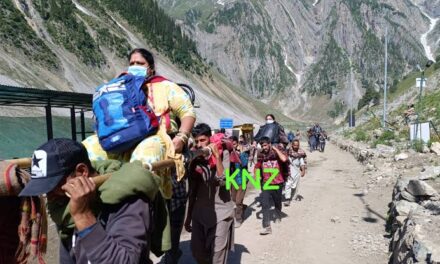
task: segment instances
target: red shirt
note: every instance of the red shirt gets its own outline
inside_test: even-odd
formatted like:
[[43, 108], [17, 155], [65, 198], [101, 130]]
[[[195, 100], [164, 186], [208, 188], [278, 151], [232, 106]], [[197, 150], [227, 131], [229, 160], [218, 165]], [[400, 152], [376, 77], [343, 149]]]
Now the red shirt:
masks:
[[265, 169], [277, 169], [279, 174], [275, 176], [271, 183], [272, 185], [276, 184], [280, 184], [284, 182], [284, 179], [282, 173], [281, 166], [283, 162], [279, 159], [278, 155], [272, 150], [270, 150], [269, 153], [259, 153], [258, 157], [258, 161], [255, 167], [255, 170], [260, 169], [261, 176], [262, 180], [263, 183], [267, 182], [274, 172], [273, 171], [267, 172], [265, 172]]

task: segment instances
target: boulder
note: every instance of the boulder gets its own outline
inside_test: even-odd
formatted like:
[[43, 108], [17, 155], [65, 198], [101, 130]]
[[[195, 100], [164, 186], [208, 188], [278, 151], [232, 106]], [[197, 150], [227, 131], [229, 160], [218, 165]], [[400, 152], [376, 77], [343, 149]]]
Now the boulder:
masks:
[[412, 149], [408, 149], [408, 153], [411, 154], [417, 154], [417, 153], [414, 149], [410, 148]]
[[415, 202], [417, 201], [416, 197], [412, 195], [412, 194], [405, 190], [403, 190], [400, 194], [401, 198], [410, 202]]
[[422, 207], [416, 203], [410, 202], [405, 200], [401, 200], [396, 202], [394, 207], [396, 216], [407, 216], [412, 211], [415, 213], [419, 210], [424, 208]]
[[428, 184], [426, 182], [419, 180], [410, 180], [407, 187], [406, 188], [407, 191], [414, 196], [437, 196], [438, 194], [436, 190]]
[[367, 164], [366, 165], [366, 169], [367, 173], [368, 171], [372, 171], [375, 170], [375, 166], [373, 164], [369, 163]]
[[440, 215], [440, 201], [433, 201], [427, 200], [429, 201], [425, 201], [422, 205], [424, 208], [430, 211], [432, 215]]
[[354, 154], [356, 158], [359, 162], [364, 163], [373, 158], [374, 156], [374, 152], [368, 149], [357, 149], [357, 151], [354, 151]]
[[420, 235], [416, 232], [415, 236], [414, 247], [413, 249], [414, 253], [414, 257], [416, 262], [422, 263], [427, 260], [427, 257], [431, 255], [431, 250], [428, 248], [427, 247], [423, 241], [420, 241]]
[[409, 182], [409, 179], [406, 179], [402, 178], [404, 179], [399, 179], [396, 183], [393, 190], [393, 194], [394, 200], [399, 200], [400, 196], [401, 198], [401, 193], [405, 190]]
[[339, 217], [337, 216], [333, 216], [330, 220], [331, 222], [336, 223], [341, 223], [341, 221]]
[[383, 132], [382, 129], [375, 129], [373, 132], [373, 136], [376, 138], [380, 138], [378, 137], [382, 136]]
[[429, 153], [431, 151], [429, 147], [425, 145], [424, 144], [422, 151], [424, 153]]
[[422, 172], [421, 172], [419, 176], [419, 180], [425, 180], [434, 179], [440, 176], [440, 166], [427, 166], [429, 167], [425, 167]]
[[376, 147], [377, 151], [379, 155], [377, 156], [386, 158], [388, 157], [391, 157], [395, 152], [395, 148], [393, 147], [381, 144], [378, 144]]
[[402, 221], [402, 225], [398, 229], [393, 235], [390, 248], [392, 253], [389, 264], [399, 264], [406, 263], [404, 264], [417, 263], [439, 263], [440, 252], [438, 242], [432, 234], [438, 233], [438, 229], [428, 224], [421, 218], [417, 216], [411, 215]]
[[395, 155], [394, 160], [397, 161], [401, 160], [405, 160], [410, 156], [406, 153], [401, 153], [397, 155]]
[[432, 143], [431, 148], [430, 146], [430, 151], [438, 155], [440, 155], [440, 142], [436, 142]]

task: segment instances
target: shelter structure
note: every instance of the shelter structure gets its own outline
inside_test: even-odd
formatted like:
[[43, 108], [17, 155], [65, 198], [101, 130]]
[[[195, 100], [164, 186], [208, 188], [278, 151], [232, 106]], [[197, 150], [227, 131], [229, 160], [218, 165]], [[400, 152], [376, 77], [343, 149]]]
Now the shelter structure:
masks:
[[[45, 114], [48, 140], [53, 138], [52, 108], [65, 108], [70, 109], [71, 127], [72, 139], [77, 141], [77, 136], [79, 133], [84, 141], [87, 133], [92, 133], [85, 130], [85, 112], [92, 110], [92, 104], [93, 96], [92, 94], [69, 92], [49, 90], [45, 90], [32, 88], [17, 87], [4, 85], [0, 85], [0, 106], [32, 107], [45, 107]], [[76, 119], [76, 114], [80, 114], [80, 132], [77, 132]]]

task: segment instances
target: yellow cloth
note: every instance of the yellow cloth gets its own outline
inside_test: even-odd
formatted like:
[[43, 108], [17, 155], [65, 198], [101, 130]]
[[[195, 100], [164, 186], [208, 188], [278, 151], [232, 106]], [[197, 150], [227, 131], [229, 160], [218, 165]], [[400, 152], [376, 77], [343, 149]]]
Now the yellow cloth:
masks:
[[[157, 116], [161, 116], [169, 110], [171, 127], [166, 129], [166, 131], [168, 134], [178, 132], [178, 127], [176, 122], [176, 118], [182, 119], [189, 116], [196, 118], [195, 110], [191, 102], [189, 97], [183, 89], [176, 84], [170, 81], [164, 80], [165, 81], [149, 83], [147, 84], [148, 90], [148, 103], [152, 106], [153, 110]], [[161, 117], [161, 126], [164, 126], [166, 128], [166, 119]]]
[[[182, 119], [186, 117], [196, 117], [194, 108], [189, 97], [183, 89], [174, 83], [167, 80], [164, 80], [160, 82], [152, 82], [147, 84], [148, 92], [148, 103], [153, 106], [153, 110], [157, 116], [161, 116], [160, 128], [157, 134], [165, 144], [166, 154], [166, 159], [172, 159], [175, 161], [176, 169], [176, 173], [178, 180], [182, 179], [185, 173], [182, 154], [175, 152], [174, 146], [170, 138], [167, 133], [173, 133], [178, 132], [178, 127], [176, 122], [176, 118]], [[170, 127], [167, 127], [166, 121], [167, 123], [166, 115], [169, 110]], [[168, 170], [166, 174], [170, 174]]]

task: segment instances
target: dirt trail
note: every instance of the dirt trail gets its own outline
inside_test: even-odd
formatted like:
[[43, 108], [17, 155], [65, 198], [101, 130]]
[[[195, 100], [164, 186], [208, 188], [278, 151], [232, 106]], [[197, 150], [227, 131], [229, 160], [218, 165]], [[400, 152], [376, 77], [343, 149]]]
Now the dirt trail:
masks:
[[[387, 213], [387, 203], [391, 200], [392, 186], [378, 186], [367, 192], [365, 187], [369, 177], [362, 176], [363, 166], [355, 160], [351, 154], [342, 151], [332, 144], [328, 144], [325, 153], [316, 152], [308, 153], [308, 171], [305, 177], [301, 181], [299, 193], [304, 199], [292, 203], [289, 207], [283, 207], [283, 212], [287, 215], [279, 224], [272, 223], [273, 234], [265, 236], [260, 236], [261, 224], [261, 209], [257, 202], [259, 191], [255, 190], [249, 191], [245, 199], [245, 204], [250, 205], [245, 213], [246, 220], [241, 227], [235, 230], [235, 251], [229, 255], [228, 263], [234, 264], [241, 263], [314, 264], [386, 264], [388, 260], [387, 252], [388, 246], [388, 240], [385, 236], [385, 217]], [[53, 225], [50, 229], [49, 252], [47, 258], [47, 263], [58, 263], [58, 241]], [[184, 253], [179, 263], [187, 264], [196, 263], [191, 256], [190, 243], [190, 234], [184, 231], [181, 241], [181, 248]], [[153, 258], [154, 263], [158, 263], [158, 258]]]
[[[254, 190], [248, 193], [244, 203], [251, 206], [246, 210], [246, 219], [242, 226], [235, 230], [235, 252], [230, 254], [228, 263], [283, 263], [314, 264], [320, 263], [333, 264], [356, 263], [361, 264], [366, 263], [370, 264], [388, 263], [387, 251], [388, 241], [385, 237], [385, 218], [387, 210], [387, 204], [391, 197], [391, 187], [379, 187], [369, 192], [363, 190], [367, 179], [362, 177], [363, 167], [349, 153], [343, 152], [333, 145], [329, 143], [325, 153], [316, 152], [308, 154], [309, 169], [306, 177], [302, 179], [299, 192], [303, 199], [292, 203], [290, 207], [283, 207], [283, 212], [288, 215], [278, 224], [272, 223], [273, 234], [260, 237], [261, 219], [257, 219], [257, 215], [261, 217], [261, 208], [255, 202], [258, 196], [258, 191]], [[190, 234], [183, 232], [181, 246], [184, 253], [180, 263], [194, 263], [189, 246]]]

